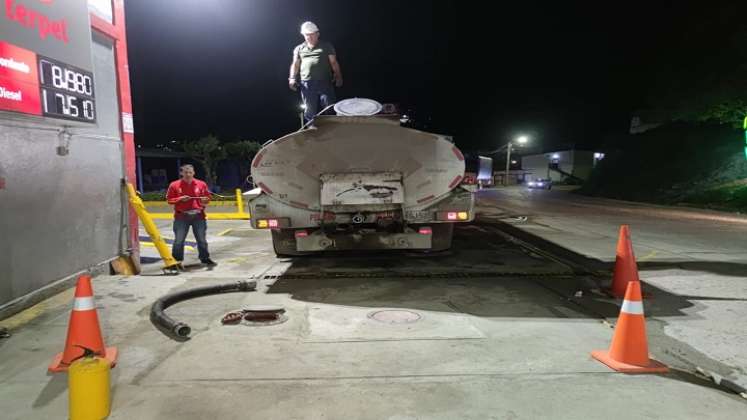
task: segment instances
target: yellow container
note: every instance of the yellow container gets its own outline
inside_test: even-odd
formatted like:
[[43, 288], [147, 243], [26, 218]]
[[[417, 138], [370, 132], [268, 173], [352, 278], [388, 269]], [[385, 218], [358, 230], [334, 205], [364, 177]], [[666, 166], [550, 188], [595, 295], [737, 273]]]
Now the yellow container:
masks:
[[68, 370], [69, 398], [69, 420], [98, 420], [105, 419], [110, 413], [110, 364], [106, 359], [95, 357], [84, 357], [72, 362]]

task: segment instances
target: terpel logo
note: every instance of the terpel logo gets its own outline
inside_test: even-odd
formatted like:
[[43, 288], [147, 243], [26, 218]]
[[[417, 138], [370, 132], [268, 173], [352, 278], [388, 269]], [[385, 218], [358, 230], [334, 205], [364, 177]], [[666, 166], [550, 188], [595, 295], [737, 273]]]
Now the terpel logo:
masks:
[[[50, 36], [67, 44], [69, 41], [67, 29], [67, 20], [63, 18], [58, 20], [50, 20], [48, 16], [41, 12], [17, 3], [16, 0], [5, 0], [5, 15], [8, 20], [17, 22], [20, 25], [28, 29], [37, 29], [40, 39], [45, 40]], [[55, 0], [37, 0], [46, 6], [52, 4]]]

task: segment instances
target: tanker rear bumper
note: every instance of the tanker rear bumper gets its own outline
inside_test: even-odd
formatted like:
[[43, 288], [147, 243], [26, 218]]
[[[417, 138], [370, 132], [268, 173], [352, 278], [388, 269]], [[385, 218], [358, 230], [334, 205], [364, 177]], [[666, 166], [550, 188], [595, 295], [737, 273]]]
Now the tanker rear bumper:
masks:
[[296, 237], [296, 249], [300, 252], [310, 252], [356, 250], [427, 250], [432, 248], [432, 235], [415, 232], [409, 233], [397, 233], [375, 232], [329, 235], [318, 232], [304, 237]]

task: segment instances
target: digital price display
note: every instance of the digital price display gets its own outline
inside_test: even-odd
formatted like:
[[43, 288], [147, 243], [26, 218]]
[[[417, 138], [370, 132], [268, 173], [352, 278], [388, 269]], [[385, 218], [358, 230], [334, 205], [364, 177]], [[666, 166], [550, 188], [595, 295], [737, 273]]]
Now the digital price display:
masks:
[[92, 73], [4, 42], [0, 41], [0, 109], [4, 109], [29, 114], [92, 123], [96, 122], [94, 82]]
[[68, 119], [86, 122], [95, 122], [96, 118], [95, 107], [93, 77], [92, 73], [64, 64], [46, 57], [38, 56], [39, 83], [41, 90], [41, 105], [44, 116]]
[[36, 116], [95, 124], [97, 118], [93, 74], [91, 27], [89, 17], [88, 0], [4, 0], [4, 10], [0, 14], [0, 110]]

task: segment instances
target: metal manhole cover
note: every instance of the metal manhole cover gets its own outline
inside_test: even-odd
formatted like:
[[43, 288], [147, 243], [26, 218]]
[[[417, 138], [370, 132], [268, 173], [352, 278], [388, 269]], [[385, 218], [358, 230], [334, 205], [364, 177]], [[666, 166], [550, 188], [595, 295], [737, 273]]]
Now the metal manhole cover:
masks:
[[221, 321], [222, 325], [235, 325], [258, 326], [268, 326], [280, 324], [285, 322], [289, 319], [285, 314], [285, 309], [279, 306], [269, 305], [253, 305], [244, 309], [231, 312], [225, 315]]
[[368, 314], [369, 318], [383, 323], [392, 324], [405, 324], [417, 322], [422, 318], [421, 315], [415, 312], [406, 310], [381, 310], [379, 311], [375, 311]]
[[335, 112], [339, 115], [348, 116], [370, 116], [379, 113], [382, 109], [382, 105], [375, 100], [364, 98], [350, 98], [348, 99], [342, 100], [336, 103], [334, 107]]

